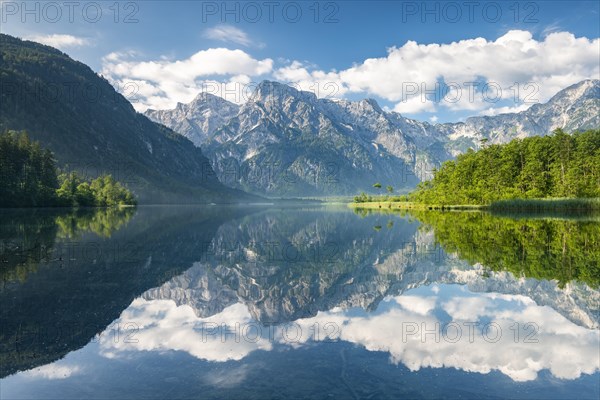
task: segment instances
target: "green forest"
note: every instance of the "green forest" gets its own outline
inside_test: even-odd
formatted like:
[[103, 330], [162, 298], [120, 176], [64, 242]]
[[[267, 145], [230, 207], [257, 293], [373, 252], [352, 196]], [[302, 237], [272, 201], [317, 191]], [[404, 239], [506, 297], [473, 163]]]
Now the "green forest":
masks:
[[133, 205], [137, 203], [133, 193], [116, 181], [109, 175], [100, 176], [88, 182], [76, 173], [60, 173], [52, 153], [47, 149], [43, 149], [38, 142], [32, 141], [25, 132], [7, 131], [0, 135], [0, 207], [106, 207], [124, 205]]
[[408, 196], [408, 200], [418, 203], [444, 205], [468, 204], [473, 205], [486, 205], [501, 200], [557, 198], [591, 198], [600, 197], [600, 130], [591, 130], [570, 135], [557, 129], [552, 135], [514, 140], [506, 144], [489, 145], [476, 152], [472, 150], [458, 156], [456, 160], [447, 161], [435, 172], [432, 180], [420, 183], [416, 190]]

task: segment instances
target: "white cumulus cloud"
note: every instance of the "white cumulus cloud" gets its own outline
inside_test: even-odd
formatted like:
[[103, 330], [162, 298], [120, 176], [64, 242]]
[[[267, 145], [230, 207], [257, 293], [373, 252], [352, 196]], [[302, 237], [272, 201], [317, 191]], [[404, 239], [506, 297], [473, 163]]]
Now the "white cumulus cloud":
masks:
[[[396, 103], [395, 110], [402, 113], [436, 112], [435, 104], [427, 93], [435, 90], [440, 81], [458, 85], [459, 90], [452, 91], [437, 104], [451, 110], [467, 110], [489, 114], [495, 113], [488, 110], [507, 106], [496, 104], [500, 100], [516, 100], [520, 102], [544, 102], [561, 89], [585, 79], [600, 77], [600, 39], [577, 38], [570, 32], [551, 32], [542, 40], [535, 40], [530, 32], [522, 30], [512, 30], [494, 40], [475, 38], [449, 43], [420, 44], [411, 40], [399, 47], [391, 47], [385, 57], [367, 59], [339, 72], [333, 71], [328, 72], [308, 69], [298, 62], [277, 70], [275, 76], [310, 85], [310, 81], [317, 82], [316, 76], [324, 76], [341, 87], [341, 94], [351, 92], [373, 95]], [[503, 109], [495, 112], [505, 112], [510, 109]], [[469, 82], [478, 82], [475, 86]]]
[[[254, 58], [242, 50], [232, 50], [224, 48], [213, 48], [199, 51], [188, 58], [179, 60], [163, 59], [148, 61], [140, 61], [137, 53], [111, 53], [103, 58], [102, 74], [107, 77], [123, 94], [123, 87], [134, 84], [139, 86], [133, 101], [130, 96], [129, 99], [139, 111], [149, 108], [161, 109], [174, 107], [177, 102], [188, 103], [200, 92], [207, 91], [217, 83], [227, 82], [229, 85], [226, 89], [230, 90], [237, 85], [241, 91], [252, 77], [257, 77], [270, 73], [273, 67], [273, 62], [270, 58], [259, 60]], [[215, 75], [223, 78], [215, 81]], [[240, 94], [238, 102], [242, 102], [243, 98]]]

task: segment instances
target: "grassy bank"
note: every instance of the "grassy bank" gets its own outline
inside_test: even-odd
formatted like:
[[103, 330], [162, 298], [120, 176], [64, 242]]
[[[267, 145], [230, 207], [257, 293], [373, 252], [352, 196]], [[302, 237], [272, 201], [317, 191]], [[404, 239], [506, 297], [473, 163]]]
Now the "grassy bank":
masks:
[[558, 198], [556, 199], [521, 199], [507, 200], [494, 202], [489, 205], [437, 205], [412, 202], [379, 201], [365, 202], [355, 202], [347, 204], [349, 207], [357, 209], [407, 210], [486, 210], [499, 213], [504, 212], [551, 213], [593, 212], [600, 211], [600, 198], [581, 199], [573, 198]]
[[432, 205], [419, 203], [409, 202], [376, 201], [374, 202], [364, 202], [358, 203], [354, 202], [348, 204], [349, 207], [359, 209], [392, 209], [407, 210], [411, 209], [418, 210], [478, 210], [486, 208], [486, 206], [476, 205]]

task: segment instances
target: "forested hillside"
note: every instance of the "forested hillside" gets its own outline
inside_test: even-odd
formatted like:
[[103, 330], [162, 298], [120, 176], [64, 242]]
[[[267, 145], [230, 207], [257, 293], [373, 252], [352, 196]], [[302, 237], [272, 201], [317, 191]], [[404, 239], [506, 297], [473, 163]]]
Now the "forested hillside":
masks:
[[54, 48], [0, 34], [0, 78], [2, 85], [0, 92], [0, 132], [7, 130], [27, 131], [31, 138], [52, 151], [60, 167], [92, 177], [109, 174], [126, 183], [143, 203], [199, 202], [237, 202], [250, 197], [240, 192], [228, 189], [219, 182], [207, 159], [189, 140], [137, 113], [127, 99], [115, 91], [111, 84], [88, 67]]
[[409, 200], [420, 203], [445, 205], [454, 204], [489, 204], [494, 201], [510, 199], [557, 198], [585, 198], [600, 197], [600, 130], [591, 130], [570, 135], [558, 130], [549, 136], [513, 140], [507, 144], [486, 146], [477, 152], [471, 150], [454, 160], [445, 162], [439, 170], [435, 171], [433, 180], [420, 183], [417, 190], [409, 196]]

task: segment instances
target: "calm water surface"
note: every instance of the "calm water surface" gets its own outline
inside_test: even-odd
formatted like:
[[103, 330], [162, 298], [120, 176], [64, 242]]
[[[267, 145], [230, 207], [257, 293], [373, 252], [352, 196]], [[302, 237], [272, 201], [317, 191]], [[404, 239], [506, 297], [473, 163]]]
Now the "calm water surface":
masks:
[[597, 217], [514, 217], [474, 213], [425, 212], [408, 214], [357, 213], [345, 208], [142, 207], [135, 209], [84, 211], [69, 213], [48, 210], [0, 211], [0, 362], [0, 395], [1, 399], [136, 398], [257, 398], [361, 398], [596, 399], [600, 397], [600, 337], [599, 333], [600, 223]]

